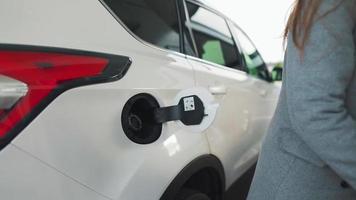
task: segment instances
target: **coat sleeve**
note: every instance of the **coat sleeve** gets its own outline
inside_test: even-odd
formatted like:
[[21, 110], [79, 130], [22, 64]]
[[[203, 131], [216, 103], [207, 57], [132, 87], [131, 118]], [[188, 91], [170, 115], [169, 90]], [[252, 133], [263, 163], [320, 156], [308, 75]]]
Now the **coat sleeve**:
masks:
[[[289, 36], [286, 56], [285, 77], [287, 105], [288, 113], [293, 129], [312, 150], [331, 168], [342, 178], [350, 184], [356, 190], [356, 124], [355, 120], [348, 111], [346, 103], [346, 97], [349, 92], [356, 92], [356, 88], [348, 88], [350, 83], [355, 78], [355, 49], [353, 33], [354, 29], [354, 21], [349, 11], [348, 4], [344, 3], [335, 10], [323, 18], [316, 21], [312, 28], [310, 37], [305, 49], [304, 56], [301, 56]], [[319, 11], [321, 13], [329, 10], [336, 1], [330, 0], [325, 0]]]

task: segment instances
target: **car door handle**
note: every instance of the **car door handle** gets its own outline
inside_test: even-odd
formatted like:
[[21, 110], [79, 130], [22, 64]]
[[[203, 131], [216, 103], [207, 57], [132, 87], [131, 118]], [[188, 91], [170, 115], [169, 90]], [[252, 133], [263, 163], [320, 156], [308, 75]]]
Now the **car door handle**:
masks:
[[223, 95], [227, 94], [227, 90], [225, 86], [221, 85], [219, 86], [210, 86], [209, 89], [210, 93], [214, 95]]

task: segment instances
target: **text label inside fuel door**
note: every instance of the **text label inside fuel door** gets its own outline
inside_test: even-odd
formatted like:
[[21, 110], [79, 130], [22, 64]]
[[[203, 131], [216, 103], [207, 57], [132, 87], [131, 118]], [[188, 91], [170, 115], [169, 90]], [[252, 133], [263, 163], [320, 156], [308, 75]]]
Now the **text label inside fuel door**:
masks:
[[184, 111], [193, 111], [195, 110], [195, 106], [194, 97], [187, 97], [183, 99], [184, 103]]

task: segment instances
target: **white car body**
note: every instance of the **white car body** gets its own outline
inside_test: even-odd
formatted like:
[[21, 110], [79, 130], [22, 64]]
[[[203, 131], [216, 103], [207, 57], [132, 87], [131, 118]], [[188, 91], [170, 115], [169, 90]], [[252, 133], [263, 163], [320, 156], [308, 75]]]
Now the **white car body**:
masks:
[[[253, 77], [244, 72], [232, 69], [176, 52], [159, 48], [133, 36], [126, 28], [116, 20], [99, 0], [63, 0], [59, 1], [47, 0], [12, 0], [0, 2], [0, 44], [10, 44], [65, 48], [127, 56], [133, 61], [129, 69], [122, 79], [114, 82], [90, 85], [74, 88], [63, 93], [52, 102], [9, 144], [0, 151], [0, 189], [1, 199], [12, 200], [26, 199], [39, 200], [115, 200], [155, 200], [160, 199], [170, 184], [187, 165], [200, 156], [213, 155], [221, 162], [225, 175], [225, 190], [256, 162], [263, 136], [273, 114], [279, 92], [278, 88], [273, 84]], [[137, 144], [128, 139], [123, 132], [120, 119], [123, 107], [130, 97], [140, 93], [148, 93], [155, 97], [162, 107], [176, 104], [178, 93], [190, 90], [204, 93], [209, 92], [218, 106], [211, 123], [204, 127], [188, 127], [177, 121], [164, 123], [161, 135], [157, 141], [144, 145]]]

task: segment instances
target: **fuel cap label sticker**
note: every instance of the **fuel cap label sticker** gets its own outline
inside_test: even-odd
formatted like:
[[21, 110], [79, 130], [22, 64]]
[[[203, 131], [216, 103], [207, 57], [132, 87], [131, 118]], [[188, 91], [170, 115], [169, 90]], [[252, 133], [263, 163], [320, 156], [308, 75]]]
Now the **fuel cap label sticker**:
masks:
[[195, 106], [194, 97], [188, 97], [183, 99], [184, 103], [184, 111], [193, 111], [195, 110]]

